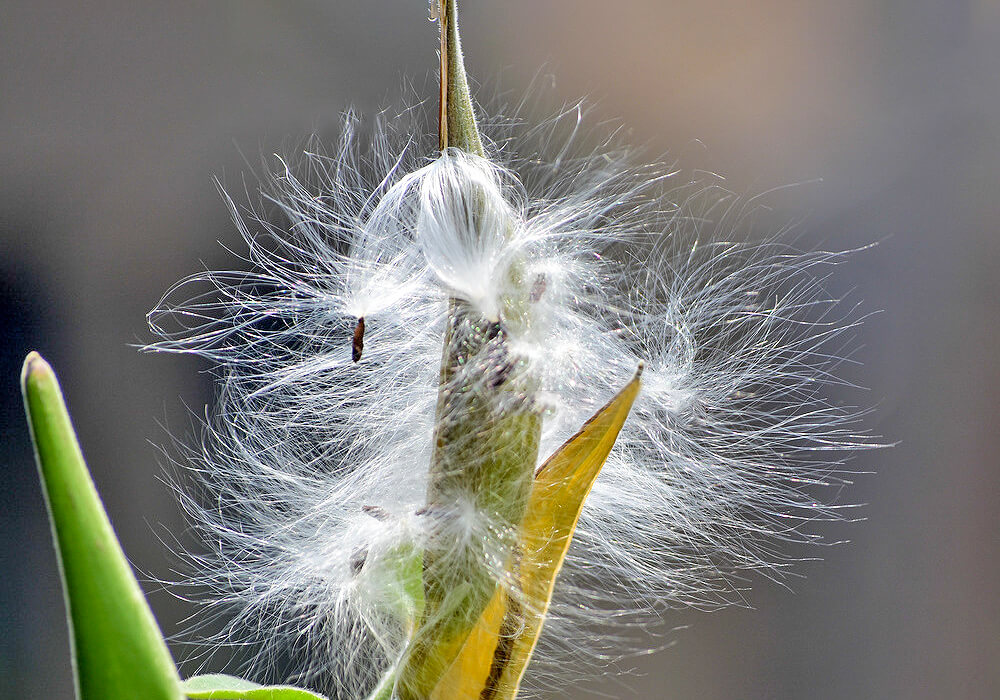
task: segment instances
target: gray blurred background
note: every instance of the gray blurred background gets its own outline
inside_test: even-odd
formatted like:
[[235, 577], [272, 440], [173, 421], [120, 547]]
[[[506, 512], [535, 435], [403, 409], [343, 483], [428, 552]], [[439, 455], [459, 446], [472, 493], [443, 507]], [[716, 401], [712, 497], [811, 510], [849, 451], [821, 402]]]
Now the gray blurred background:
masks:
[[[859, 477], [849, 499], [865, 503], [867, 521], [830, 532], [853, 543], [822, 551], [824, 560], [801, 565], [788, 587], [755, 584], [751, 609], [675, 613], [665, 626], [687, 626], [670, 649], [634, 661], [632, 676], [553, 692], [550, 697], [829, 699], [1000, 698], [998, 543], [1000, 360], [1000, 2], [980, 0], [466, 0], [462, 19], [469, 69], [481, 79], [516, 94], [544, 67], [556, 80], [542, 83], [551, 102], [596, 97], [599, 117], [620, 118], [632, 129], [631, 141], [677, 155], [685, 166], [723, 173], [735, 192], [759, 192], [788, 183], [807, 183], [770, 197], [774, 227], [799, 220], [800, 245], [844, 249], [882, 241], [840, 269], [833, 287], [866, 300], [866, 310], [883, 310], [866, 325], [853, 379], [870, 390], [854, 399], [878, 405], [873, 428], [900, 446], [863, 455], [855, 466], [877, 473]], [[143, 316], [172, 281], [205, 265], [216, 267], [233, 263], [216, 241], [237, 241], [211, 178], [238, 185], [247, 161], [330, 126], [349, 104], [368, 112], [395, 95], [407, 75], [421, 88], [435, 69], [435, 34], [425, 0], [223, 0], [50, 2], [3, 0], [0, 10], [0, 622], [0, 696], [28, 700], [72, 697], [70, 666], [56, 566], [17, 391], [19, 366], [27, 350], [39, 349], [59, 371], [82, 444], [125, 549], [139, 569], [169, 579], [172, 563], [156, 533], [184, 531], [150, 444], [164, 442], [162, 424], [185, 431], [185, 402], [197, 410], [212, 398], [199, 362], [139, 354], [129, 345], [147, 338]], [[167, 632], [176, 632], [189, 608], [150, 584], [154, 609]]]

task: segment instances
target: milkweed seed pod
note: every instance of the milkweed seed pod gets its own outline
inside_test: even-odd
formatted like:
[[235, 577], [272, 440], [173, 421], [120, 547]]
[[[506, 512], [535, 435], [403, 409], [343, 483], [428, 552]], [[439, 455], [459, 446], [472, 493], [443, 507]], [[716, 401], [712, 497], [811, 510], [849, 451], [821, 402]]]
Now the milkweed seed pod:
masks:
[[[639, 165], [615, 135], [595, 139], [578, 104], [533, 128], [517, 114], [474, 119], [458, 48], [453, 3], [442, 9], [442, 115], [437, 141], [414, 107], [380, 115], [362, 139], [359, 118], [348, 114], [332, 154], [315, 141], [292, 162], [281, 159], [264, 183], [261, 209], [228, 203], [246, 244], [247, 271], [197, 273], [170, 290], [149, 318], [161, 340], [150, 349], [198, 354], [212, 361], [218, 381], [217, 404], [199, 445], [182, 455], [198, 486], [181, 497], [209, 546], [193, 557], [211, 616], [229, 615], [217, 639], [251, 646], [260, 671], [278, 659], [304, 658], [297, 679], [341, 698], [512, 698], [544, 627], [534, 664], [622, 653], [624, 635], [593, 633], [661, 617], [664, 609], [681, 605], [718, 606], [739, 598], [730, 575], [747, 570], [774, 572], [785, 563], [776, 543], [811, 540], [810, 523], [838, 517], [837, 505], [821, 498], [842, 483], [842, 460], [869, 442], [857, 428], [861, 413], [826, 398], [859, 314], [824, 294], [822, 280], [840, 254], [795, 252], [777, 239], [748, 243], [725, 240], [749, 209], [713, 184], [685, 181], [667, 165]], [[259, 210], [276, 209], [283, 224]]]

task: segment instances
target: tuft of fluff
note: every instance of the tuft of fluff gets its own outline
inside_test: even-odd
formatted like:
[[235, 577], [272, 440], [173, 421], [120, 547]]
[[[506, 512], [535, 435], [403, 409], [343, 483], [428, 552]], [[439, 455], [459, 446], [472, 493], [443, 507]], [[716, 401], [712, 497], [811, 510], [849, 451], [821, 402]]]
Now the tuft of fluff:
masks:
[[[264, 183], [260, 207], [241, 207], [225, 197], [246, 245], [243, 270], [198, 273], [171, 288], [150, 315], [156, 351], [194, 353], [211, 361], [218, 381], [217, 402], [198, 443], [178, 456], [192, 478], [180, 493], [206, 547], [190, 554], [210, 619], [221, 620], [214, 641], [252, 648], [255, 672], [283, 675], [343, 698], [361, 698], [405, 652], [410, 637], [391, 569], [396, 553], [446, 535], [502, 584], [511, 525], [459, 493], [447, 528], [430, 528], [426, 505], [448, 300], [459, 299], [487, 319], [502, 323], [511, 297], [530, 295], [530, 322], [506, 324], [504, 331], [520, 372], [535, 386], [530, 408], [543, 416], [540, 457], [544, 459], [628, 380], [640, 360], [646, 363], [643, 389], [584, 508], [530, 674], [541, 677], [546, 659], [614, 652], [577, 626], [647, 623], [672, 606], [714, 607], [743, 599], [734, 577], [749, 570], [775, 575], [787, 562], [781, 543], [815, 540], [810, 524], [839, 517], [836, 503], [820, 498], [843, 485], [843, 458], [871, 442], [856, 427], [862, 413], [827, 399], [859, 315], [824, 293], [822, 281], [841, 254], [799, 253], [777, 239], [749, 243], [726, 239], [753, 211], [712, 183], [683, 182], [667, 165], [638, 166], [612, 135], [589, 147], [583, 110], [575, 105], [536, 129], [501, 117], [485, 124], [489, 160], [451, 150], [438, 154], [415, 110], [377, 119], [364, 139], [359, 118], [347, 115], [337, 149], [326, 155], [315, 140], [292, 165], [281, 159]], [[352, 362], [352, 342], [360, 317], [365, 320], [362, 359]], [[291, 658], [305, 660], [293, 675], [281, 668]]]

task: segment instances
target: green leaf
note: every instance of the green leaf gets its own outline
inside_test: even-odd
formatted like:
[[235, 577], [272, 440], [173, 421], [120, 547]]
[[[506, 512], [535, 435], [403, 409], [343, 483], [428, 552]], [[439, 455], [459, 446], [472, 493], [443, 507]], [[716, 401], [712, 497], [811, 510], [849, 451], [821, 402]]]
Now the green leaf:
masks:
[[183, 682], [182, 687], [186, 696], [192, 700], [326, 700], [324, 696], [299, 688], [288, 686], [264, 686], [236, 677], [219, 674], [212, 674], [193, 677]]
[[24, 402], [53, 533], [64, 588], [77, 693], [79, 700], [179, 700], [182, 696], [177, 670], [151, 611], [121, 549], [86, 466], [53, 371], [41, 356], [33, 352], [25, 360], [21, 380]]

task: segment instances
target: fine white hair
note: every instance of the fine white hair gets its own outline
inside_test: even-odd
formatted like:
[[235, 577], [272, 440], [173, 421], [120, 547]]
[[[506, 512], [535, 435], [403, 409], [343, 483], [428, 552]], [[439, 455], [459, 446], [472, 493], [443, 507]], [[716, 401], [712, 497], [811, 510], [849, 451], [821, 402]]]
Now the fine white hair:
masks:
[[[425, 504], [448, 300], [459, 299], [498, 323], [512, 284], [531, 289], [532, 321], [504, 328], [521, 368], [538, 386], [533, 399], [543, 415], [541, 459], [570, 436], [645, 362], [644, 386], [583, 511], [532, 668], [566, 655], [621, 653], [619, 636], [593, 635], [593, 625], [646, 624], [673, 606], [714, 607], [742, 599], [733, 577], [750, 569], [773, 575], [787, 562], [779, 543], [817, 539], [810, 524], [836, 517], [845, 456], [871, 442], [857, 426], [863, 413], [828, 399], [860, 315], [823, 291], [823, 280], [843, 254], [797, 251], [777, 237], [751, 243], [731, 239], [754, 208], [713, 183], [685, 181], [667, 165], [638, 165], [614, 135], [595, 140], [582, 107], [573, 105], [538, 128], [524, 128], [516, 118], [484, 120], [488, 158], [435, 149], [415, 109], [377, 118], [363, 139], [361, 120], [349, 113], [335, 151], [325, 154], [317, 138], [291, 162], [281, 158], [265, 181], [259, 205], [244, 207], [225, 197], [247, 248], [240, 270], [197, 273], [170, 289], [150, 315], [157, 351], [194, 353], [211, 361], [218, 381], [217, 402], [198, 443], [176, 457], [189, 473], [181, 497], [206, 546], [190, 555], [211, 617], [225, 620], [214, 641], [251, 646], [257, 670], [264, 673], [292, 657], [307, 659], [294, 679], [341, 698], [361, 698], [404, 651], [406, 640], [394, 591], [377, 563], [402, 547], [426, 544]], [[503, 562], [504, 525], [467, 503], [453, 535], [485, 560]], [[359, 318], [365, 319], [360, 361], [351, 355]]]

